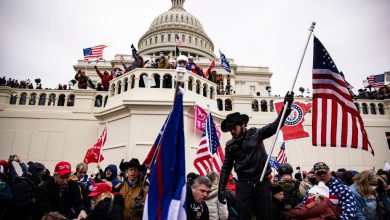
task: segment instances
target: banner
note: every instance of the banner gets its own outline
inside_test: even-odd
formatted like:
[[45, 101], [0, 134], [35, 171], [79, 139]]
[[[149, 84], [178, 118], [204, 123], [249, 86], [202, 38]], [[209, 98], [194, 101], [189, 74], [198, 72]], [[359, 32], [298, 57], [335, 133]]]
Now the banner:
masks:
[[107, 135], [107, 127], [105, 126], [103, 131], [99, 138], [93, 147], [88, 149], [84, 159], [84, 163], [88, 164], [91, 163], [99, 163], [105, 159], [101, 153], [101, 149], [104, 145], [106, 141]]
[[[207, 115], [208, 115], [207, 111], [203, 109], [203, 108], [198, 105], [195, 105], [195, 127], [200, 130], [203, 131], [206, 124]], [[217, 124], [214, 121], [214, 124], [217, 134], [219, 140], [221, 136], [221, 131]]]
[[[281, 129], [283, 136], [284, 141], [302, 138], [309, 137], [309, 133], [306, 131], [304, 129], [303, 123], [305, 114], [309, 111], [312, 105], [311, 103], [294, 102], [292, 106], [292, 111], [286, 120], [284, 125]], [[278, 114], [280, 113], [281, 109], [283, 106], [283, 101], [279, 101], [281, 102], [274, 102], [275, 109]]]

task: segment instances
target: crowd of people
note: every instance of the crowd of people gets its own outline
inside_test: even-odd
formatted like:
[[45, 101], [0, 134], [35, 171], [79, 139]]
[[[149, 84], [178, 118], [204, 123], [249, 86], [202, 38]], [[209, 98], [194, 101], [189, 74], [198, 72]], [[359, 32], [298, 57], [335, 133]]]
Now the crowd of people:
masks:
[[[4, 75], [1, 79], [0, 77], [0, 86], [7, 86], [12, 88], [29, 89], [34, 89], [33, 83], [32, 83], [30, 79], [23, 80], [19, 80], [11, 78], [8, 79], [8, 81]], [[36, 79], [35, 81], [37, 85], [36, 88], [39, 89], [41, 88], [40, 79]]]
[[[12, 155], [9, 159], [0, 161], [0, 219], [142, 219], [146, 196], [148, 192], [148, 178], [144, 178], [146, 174], [146, 168], [135, 157], [128, 162], [121, 161], [120, 165], [110, 164], [103, 170], [97, 165], [99, 172], [91, 175], [88, 171], [88, 164], [80, 163], [73, 169], [70, 163], [63, 161], [56, 164], [53, 172], [49, 171], [45, 165], [37, 162], [31, 162], [25, 163], [18, 155]], [[309, 172], [298, 170], [293, 176], [293, 167], [288, 163], [281, 164], [275, 175], [269, 175], [267, 179], [273, 183], [269, 187], [265, 186], [260, 190], [269, 190], [272, 196], [272, 201], [266, 208], [262, 207], [262, 214], [268, 212], [270, 216], [261, 219], [372, 219], [378, 220], [390, 218], [390, 171], [379, 170], [375, 172], [371, 170], [357, 171], [341, 169], [332, 172], [324, 162], [317, 162]], [[204, 177], [191, 172], [187, 176], [187, 186], [186, 205], [187, 219], [207, 219], [216, 220], [253, 219], [255, 212], [244, 213], [236, 197], [241, 195], [237, 193], [237, 188], [243, 187], [238, 179], [231, 174], [221, 197], [220, 176], [217, 172], [210, 172]], [[15, 163], [21, 167], [22, 175], [18, 174], [15, 168]], [[256, 206], [255, 200], [251, 202], [248, 206]]]
[[390, 85], [389, 85], [382, 87], [377, 90], [373, 90], [373, 91], [366, 89], [359, 89], [358, 91], [358, 95], [353, 95], [353, 98], [356, 99], [374, 99], [379, 100], [390, 99]]

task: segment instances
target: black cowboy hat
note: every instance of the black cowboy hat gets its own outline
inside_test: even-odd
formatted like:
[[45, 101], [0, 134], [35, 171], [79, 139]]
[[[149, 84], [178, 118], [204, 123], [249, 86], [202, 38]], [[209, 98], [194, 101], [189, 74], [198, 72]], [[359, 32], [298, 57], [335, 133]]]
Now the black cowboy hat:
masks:
[[228, 132], [232, 130], [235, 125], [240, 124], [246, 125], [248, 123], [249, 119], [248, 115], [244, 114], [240, 114], [239, 112], [237, 112], [227, 115], [226, 119], [222, 121], [221, 126], [222, 131], [224, 132]]
[[126, 170], [130, 168], [135, 168], [139, 170], [140, 172], [144, 172], [145, 170], [145, 166], [140, 164], [139, 160], [135, 158], [133, 158], [128, 162], [126, 162], [122, 163], [122, 168], [120, 169]]

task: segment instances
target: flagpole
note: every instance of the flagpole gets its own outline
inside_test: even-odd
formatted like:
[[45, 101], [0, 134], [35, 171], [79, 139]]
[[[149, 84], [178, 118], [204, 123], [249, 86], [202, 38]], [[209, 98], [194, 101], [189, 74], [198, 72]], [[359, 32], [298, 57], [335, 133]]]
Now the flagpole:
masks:
[[195, 111], [195, 123], [193, 135], [193, 143], [194, 143], [193, 145], [195, 148], [196, 144], [196, 138], [195, 140], [196, 136], [197, 122], [197, 105], [195, 101], [195, 107], [194, 105]]
[[[275, 146], [276, 141], [278, 137], [279, 132], [283, 121], [285, 121], [283, 119], [285, 115], [287, 109], [286, 107], [282, 109], [284, 110], [283, 111], [281, 116], [281, 120], [279, 121], [276, 133], [276, 135], [273, 141], [272, 147], [269, 153], [265, 164], [261, 175], [260, 182], [262, 182], [264, 178], [268, 165], [269, 161]], [[308, 45], [316, 24], [317, 23], [313, 22], [312, 23], [309, 29], [309, 33], [307, 41], [298, 67], [294, 80], [289, 93], [292, 93], [298, 76], [304, 57], [307, 49]], [[287, 102], [284, 106], [288, 106], [289, 103]]]

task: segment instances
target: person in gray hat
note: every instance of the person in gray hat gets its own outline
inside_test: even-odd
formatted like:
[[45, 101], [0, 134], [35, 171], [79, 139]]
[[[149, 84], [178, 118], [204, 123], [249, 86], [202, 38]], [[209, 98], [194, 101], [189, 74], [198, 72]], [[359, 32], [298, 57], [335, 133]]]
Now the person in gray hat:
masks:
[[[240, 219], [251, 219], [252, 212], [256, 214], [256, 219], [270, 219], [272, 199], [271, 192], [271, 182], [267, 177], [271, 172], [269, 165], [265, 166], [267, 155], [263, 142], [263, 140], [268, 138], [275, 134], [280, 120], [283, 126], [285, 120], [291, 112], [291, 106], [294, 100], [294, 93], [287, 93], [283, 103], [288, 102], [285, 117], [281, 120], [281, 113], [275, 121], [261, 128], [246, 128], [249, 118], [247, 115], [238, 112], [227, 115], [226, 119], [222, 122], [221, 126], [222, 132], [231, 132], [232, 138], [226, 143], [224, 163], [221, 170], [218, 196], [221, 203], [225, 203], [225, 188], [233, 165], [238, 178], [237, 185], [237, 202], [239, 210]], [[266, 175], [263, 181], [259, 181], [264, 168], [266, 168]]]

